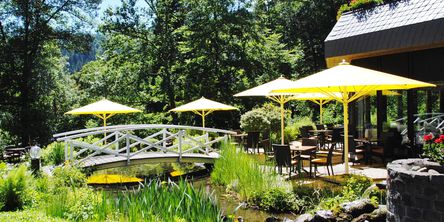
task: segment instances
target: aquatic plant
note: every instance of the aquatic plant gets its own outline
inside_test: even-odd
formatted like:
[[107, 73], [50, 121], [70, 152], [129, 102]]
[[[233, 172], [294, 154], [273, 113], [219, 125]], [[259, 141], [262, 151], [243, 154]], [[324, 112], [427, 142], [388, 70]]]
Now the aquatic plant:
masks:
[[231, 144], [230, 141], [222, 144], [221, 156], [215, 163], [213, 171], [211, 174], [211, 181], [216, 184], [226, 186], [231, 191], [233, 191], [239, 194], [242, 200], [247, 200], [252, 197], [255, 193], [259, 193], [278, 187], [287, 192], [291, 192], [291, 183], [286, 181], [281, 177], [273, 172], [273, 168], [269, 168], [265, 166], [260, 165], [257, 159], [248, 154], [236, 149], [235, 145]]
[[187, 182], [182, 180], [177, 183], [171, 182], [152, 181], [139, 190], [124, 192], [119, 192], [116, 194], [111, 194], [106, 192], [102, 192], [102, 201], [96, 206], [95, 210], [98, 221], [127, 221], [131, 222], [148, 221], [222, 221], [222, 214], [213, 197], [202, 189], [197, 189]]

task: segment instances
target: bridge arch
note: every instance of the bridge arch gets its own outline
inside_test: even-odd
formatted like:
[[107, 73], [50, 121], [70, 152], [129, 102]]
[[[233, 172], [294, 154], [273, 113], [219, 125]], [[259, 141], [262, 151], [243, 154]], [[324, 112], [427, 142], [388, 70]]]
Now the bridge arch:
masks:
[[[219, 157], [219, 151], [212, 145], [222, 141], [226, 141], [230, 135], [237, 134], [233, 131], [218, 129], [188, 126], [174, 125], [141, 124], [139, 125], [121, 125], [84, 129], [55, 134], [54, 138], [61, 142], [65, 142], [65, 159], [67, 163], [84, 168], [91, 168], [95, 170], [102, 169], [150, 163], [173, 162], [189, 162], [212, 163]], [[90, 136], [99, 137], [94, 141], [89, 141], [85, 139]], [[190, 135], [190, 132], [198, 132], [194, 135]]]

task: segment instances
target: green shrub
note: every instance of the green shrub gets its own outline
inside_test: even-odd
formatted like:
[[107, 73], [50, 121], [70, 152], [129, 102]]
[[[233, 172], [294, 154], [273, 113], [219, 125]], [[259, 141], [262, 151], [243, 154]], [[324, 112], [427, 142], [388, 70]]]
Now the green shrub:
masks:
[[340, 190], [334, 187], [335, 185], [319, 187], [309, 184], [303, 184], [301, 185], [297, 185], [293, 187], [293, 192], [296, 198], [300, 204], [300, 213], [307, 212], [316, 208], [323, 199], [332, 198], [340, 194]]
[[300, 133], [299, 127], [300, 128], [303, 126], [312, 125], [310, 126], [315, 126], [315, 125], [311, 119], [310, 117], [304, 116], [302, 117], [297, 117], [288, 121], [288, 122], [284, 130], [284, 133], [285, 141], [291, 141], [296, 140]]
[[192, 221], [222, 221], [222, 214], [213, 197], [202, 189], [197, 189], [185, 181], [180, 181], [177, 184], [172, 182], [164, 183], [157, 181], [152, 181], [140, 190], [132, 192], [120, 192], [114, 195], [102, 192], [102, 201], [96, 206], [95, 210], [97, 217], [97, 221]]
[[345, 202], [353, 201], [361, 198], [365, 190], [373, 184], [373, 181], [369, 178], [364, 176], [356, 175], [350, 175], [345, 184], [342, 184], [342, 190], [341, 194], [337, 195], [338, 196], [323, 199], [318, 206], [318, 208], [331, 210], [335, 213], [339, 213], [340, 209], [340, 205]]
[[43, 149], [42, 154], [42, 159], [44, 163], [45, 164], [61, 165], [64, 161], [65, 155], [65, 143], [63, 142], [53, 142]]
[[[267, 103], [260, 107], [247, 112], [241, 116], [240, 125], [243, 130], [249, 132], [269, 132], [267, 131], [275, 132], [279, 131], [280, 127], [281, 119], [280, 108], [270, 103]], [[289, 112], [285, 111], [285, 117], [289, 117]]]
[[281, 188], [273, 188], [264, 192], [255, 192], [249, 202], [260, 207], [261, 209], [272, 212], [300, 212], [302, 202], [295, 198], [295, 196], [293, 193]]
[[81, 170], [75, 167], [68, 165], [64, 166], [59, 166], [54, 169], [53, 176], [53, 182], [56, 189], [60, 187], [79, 187], [86, 186], [87, 179], [84, 173], [81, 172]]
[[10, 211], [21, 210], [26, 206], [34, 203], [34, 199], [32, 184], [33, 186], [33, 178], [31, 174], [27, 170], [26, 165], [21, 165], [18, 167], [13, 169], [8, 172], [5, 178], [0, 178], [0, 206], [2, 211]]
[[87, 187], [76, 188], [74, 187], [60, 187], [57, 193], [47, 196], [46, 202], [43, 206], [45, 211], [47, 215], [54, 217], [64, 218], [73, 221], [84, 221], [91, 220], [95, 219], [95, 212], [94, 210], [95, 206], [99, 205], [100, 203], [98, 195], [91, 189]]

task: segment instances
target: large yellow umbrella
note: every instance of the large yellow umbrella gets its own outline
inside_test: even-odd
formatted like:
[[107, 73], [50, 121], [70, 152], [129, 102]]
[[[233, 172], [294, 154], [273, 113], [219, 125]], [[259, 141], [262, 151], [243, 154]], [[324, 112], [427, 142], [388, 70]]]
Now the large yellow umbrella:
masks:
[[264, 84], [255, 87], [242, 92], [238, 93], [233, 96], [237, 97], [258, 96], [266, 97], [280, 104], [281, 114], [281, 144], [284, 144], [284, 114], [285, 110], [283, 105], [292, 99], [291, 98], [295, 93], [271, 93], [272, 90], [282, 88], [280, 87], [288, 85], [294, 82], [281, 76], [279, 78]]
[[[348, 104], [353, 101], [361, 97], [369, 94], [373, 91], [380, 90], [386, 90], [409, 89], [421, 87], [435, 87], [436, 85], [386, 73], [360, 67], [351, 65], [345, 62], [343, 62], [336, 66], [328, 69], [298, 80], [292, 83], [272, 91], [278, 93], [318, 92], [326, 94], [343, 103], [344, 117], [344, 149], [345, 161], [346, 173], [349, 174], [348, 157]], [[340, 96], [336, 96], [334, 92], [340, 92]]]
[[70, 111], [65, 113], [66, 114], [79, 115], [87, 114], [94, 115], [98, 117], [103, 120], [103, 126], [106, 127], [107, 123], [107, 119], [115, 115], [116, 114], [125, 114], [129, 113], [142, 112], [141, 110], [136, 109], [123, 105], [110, 101], [106, 99], [102, 99], [102, 100], [90, 104]]
[[205, 127], [205, 118], [206, 116], [214, 111], [236, 110], [238, 108], [231, 106], [227, 105], [214, 101], [213, 101], [203, 97], [199, 99], [183, 105], [170, 110], [170, 111], [179, 112], [186, 112], [190, 111], [202, 117], [202, 126]]

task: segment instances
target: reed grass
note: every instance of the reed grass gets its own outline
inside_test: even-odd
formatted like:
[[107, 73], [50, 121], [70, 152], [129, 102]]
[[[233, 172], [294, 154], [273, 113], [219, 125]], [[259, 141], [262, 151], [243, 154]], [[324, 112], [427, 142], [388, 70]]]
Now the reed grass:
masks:
[[229, 189], [239, 194], [242, 200], [247, 200], [255, 195], [255, 193], [262, 192], [275, 188], [279, 188], [285, 191], [291, 192], [292, 187], [291, 183], [286, 181], [272, 170], [272, 168], [259, 164], [259, 162], [256, 158], [237, 149], [234, 145], [229, 142], [222, 144], [221, 156], [215, 163], [214, 169], [211, 175], [211, 181], [217, 184], [225, 186]]
[[167, 183], [158, 181], [152, 181], [144, 187], [139, 190], [135, 191], [118, 192], [117, 194], [113, 194], [102, 192], [102, 201], [97, 205], [95, 209], [98, 221], [103, 221], [107, 220], [116, 221], [126, 221], [130, 222], [149, 221], [222, 221], [222, 214], [212, 195], [207, 193], [203, 190], [194, 188], [191, 184], [185, 181], [179, 181], [177, 184], [172, 182]]

